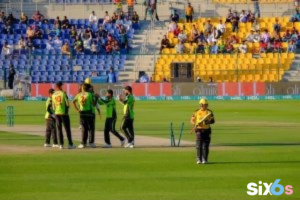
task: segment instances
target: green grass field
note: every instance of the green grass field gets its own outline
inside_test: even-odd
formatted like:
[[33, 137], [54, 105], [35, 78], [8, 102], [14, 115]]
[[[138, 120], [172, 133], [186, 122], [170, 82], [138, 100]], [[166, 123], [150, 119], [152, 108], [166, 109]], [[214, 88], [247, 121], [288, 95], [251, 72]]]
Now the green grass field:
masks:
[[[191, 147], [177, 148], [98, 149], [70, 150], [46, 149], [42, 148], [43, 138], [38, 136], [0, 132], [0, 200], [48, 199], [79, 200], [99, 199], [112, 200], [120, 199], [163, 200], [171, 200], [226, 199], [230, 200], [251, 199], [300, 199], [299, 169], [300, 165], [300, 134], [300, 102], [296, 101], [210, 101], [210, 107], [215, 113], [216, 123], [213, 127], [212, 144], [210, 155], [210, 164], [200, 166], [195, 164], [195, 149]], [[135, 122], [136, 134], [141, 134], [159, 137], [169, 137], [169, 125], [171, 121], [178, 127], [181, 122], [186, 123], [183, 140], [193, 140], [195, 136], [187, 134], [191, 128], [188, 122], [193, 111], [199, 107], [196, 101], [179, 101], [175, 102], [167, 101], [159, 102], [150, 101], [146, 102], [135, 102], [136, 118]], [[15, 124], [28, 124], [43, 125], [44, 102], [29, 102], [13, 101], [0, 103], [1, 126], [5, 126], [4, 110], [7, 105], [15, 106]], [[247, 184], [251, 182], [273, 182], [277, 179], [281, 179], [280, 184], [284, 185], [292, 185], [294, 193], [290, 196], [283, 194], [279, 196], [247, 196]], [[78, 117], [71, 109], [71, 120], [74, 127], [78, 126]], [[104, 118], [97, 124], [97, 129], [102, 130]], [[117, 109], [121, 117], [121, 104]]]

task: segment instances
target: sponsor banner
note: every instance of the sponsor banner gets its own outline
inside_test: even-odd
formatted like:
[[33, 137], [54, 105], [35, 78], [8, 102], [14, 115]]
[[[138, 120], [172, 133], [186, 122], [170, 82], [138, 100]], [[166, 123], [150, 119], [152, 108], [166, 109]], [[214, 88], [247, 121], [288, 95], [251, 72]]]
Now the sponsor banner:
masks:
[[[218, 83], [172, 83], [172, 92], [172, 96], [210, 96], [218, 95]], [[171, 95], [165, 95], [167, 96], [171, 96]]]
[[[42, 83], [38, 84], [31, 84], [31, 96], [34, 97], [46, 97], [48, 96], [48, 92], [50, 88], [54, 88], [55, 86], [55, 84], [53, 83]], [[79, 85], [76, 83], [67, 83], [63, 85], [63, 90], [66, 91], [66, 92], [69, 97], [72, 96], [76, 96], [79, 90]]]
[[256, 96], [265, 95], [265, 83], [255, 82], [240, 82], [238, 83], [218, 83], [218, 91], [217, 95], [220, 96]]
[[267, 95], [300, 95], [300, 82], [283, 82], [279, 83], [265, 83], [266, 96]]

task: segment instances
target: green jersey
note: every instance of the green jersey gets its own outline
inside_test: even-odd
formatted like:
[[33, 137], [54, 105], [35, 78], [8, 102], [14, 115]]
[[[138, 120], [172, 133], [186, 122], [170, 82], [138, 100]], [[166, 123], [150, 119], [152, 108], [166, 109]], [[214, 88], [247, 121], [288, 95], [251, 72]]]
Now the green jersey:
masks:
[[134, 110], [133, 112], [135, 100], [132, 94], [131, 94], [127, 96], [124, 102], [124, 113], [125, 117], [127, 117], [131, 119], [134, 119]]
[[56, 115], [64, 115], [68, 113], [68, 109], [69, 105], [67, 96], [65, 92], [63, 91], [56, 91], [52, 96], [52, 98], [53, 108]]
[[52, 105], [52, 100], [49, 96], [46, 102], [46, 110], [45, 119], [48, 119], [54, 112]]
[[93, 102], [93, 98], [91, 93], [87, 92], [80, 92], [82, 93], [77, 94], [73, 101], [73, 102], [77, 102], [79, 105], [80, 112], [81, 111], [92, 111]]
[[100, 105], [106, 105], [106, 116], [107, 118], [111, 118], [115, 119], [117, 118], [116, 107], [116, 102], [114, 98], [110, 99], [103, 100], [105, 99], [99, 99], [98, 102]]

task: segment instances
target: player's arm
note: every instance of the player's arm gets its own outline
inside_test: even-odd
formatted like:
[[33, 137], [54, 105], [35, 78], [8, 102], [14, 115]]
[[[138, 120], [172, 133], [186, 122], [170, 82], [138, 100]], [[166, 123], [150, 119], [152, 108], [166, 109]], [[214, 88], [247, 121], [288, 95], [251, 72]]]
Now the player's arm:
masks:
[[72, 104], [73, 106], [78, 113], [79, 111], [79, 109], [76, 103], [78, 100], [78, 96], [77, 96], [73, 99]]
[[194, 113], [191, 117], [190, 122], [192, 125], [195, 125], [196, 118]]
[[105, 105], [109, 103], [109, 100], [104, 100], [106, 99], [99, 98], [98, 100], [98, 104], [101, 105]]
[[[52, 111], [51, 107], [51, 103], [48, 103], [47, 107], [47, 111], [50, 115], [54, 114]], [[53, 107], [53, 106], [52, 105], [52, 107]]]
[[52, 108], [55, 112], [56, 109], [55, 104], [56, 103], [54, 97], [52, 95]]
[[99, 116], [101, 116], [101, 112], [100, 108], [98, 104], [95, 105], [95, 106]]
[[211, 113], [210, 117], [206, 120], [205, 119], [205, 124], [214, 124], [215, 122], [215, 120], [213, 112], [210, 110], [209, 110]]

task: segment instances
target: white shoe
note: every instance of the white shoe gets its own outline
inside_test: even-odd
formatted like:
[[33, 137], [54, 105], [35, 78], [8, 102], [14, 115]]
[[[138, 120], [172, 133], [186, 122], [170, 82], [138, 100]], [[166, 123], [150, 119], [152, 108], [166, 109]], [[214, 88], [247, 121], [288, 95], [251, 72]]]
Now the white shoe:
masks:
[[52, 148], [58, 148], [60, 146], [58, 144], [54, 144], [53, 143]]
[[86, 148], [85, 147], [85, 145], [81, 144], [77, 147], [80, 149]]
[[70, 145], [69, 144], [68, 149], [76, 149], [76, 146], [74, 145]]
[[51, 145], [49, 144], [44, 144], [44, 147], [51, 147]]
[[121, 141], [121, 147], [124, 147], [125, 145], [126, 140], [124, 139], [125, 140]]
[[59, 145], [59, 149], [63, 149], [63, 145]]
[[206, 164], [208, 162], [204, 160], [203, 162], [202, 160], [202, 164]]
[[123, 147], [128, 148], [133, 144], [129, 143]]
[[110, 144], [106, 144], [101, 148], [112, 148], [112, 145]]
[[81, 124], [78, 128], [79, 129], [81, 130], [82, 128]]
[[88, 145], [92, 148], [96, 148], [96, 144], [95, 143], [91, 143]]
[[201, 164], [202, 163], [199, 159], [197, 162], [197, 164]]
[[134, 144], [132, 142], [129, 147], [130, 148], [134, 148]]

